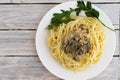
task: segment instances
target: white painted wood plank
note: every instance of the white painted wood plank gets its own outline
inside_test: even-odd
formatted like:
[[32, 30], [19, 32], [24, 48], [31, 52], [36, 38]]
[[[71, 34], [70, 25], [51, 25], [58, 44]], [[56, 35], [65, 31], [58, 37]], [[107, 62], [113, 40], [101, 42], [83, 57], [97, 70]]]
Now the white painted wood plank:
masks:
[[[25, 5], [0, 5], [0, 29], [35, 29], [37, 28], [39, 23], [42, 18], [48, 11], [49, 10], [53, 7], [57, 5], [56, 4], [52, 4], [38, 5], [40, 4], [32, 5], [34, 4], [27, 5], [23, 4]], [[97, 6], [104, 11], [105, 11], [105, 12], [109, 17], [113, 24], [119, 24], [119, 4], [94, 4]]]
[[[60, 80], [60, 79], [56, 77], [49, 72], [48, 72], [46, 68], [44, 68], [44, 67], [39, 60], [38, 57], [0, 57], [0, 80]], [[119, 67], [115, 65], [119, 65], [117, 64], [116, 64], [118, 60], [116, 57], [114, 58], [113, 58], [111, 63], [108, 66], [102, 73], [95, 77], [89, 80], [117, 80], [118, 76], [117, 77], [118, 73], [116, 72], [118, 72], [117, 68]]]
[[38, 55], [36, 54], [35, 43], [35, 35], [36, 31], [0, 31], [0, 56], [13, 55]]
[[1, 64], [0, 69], [0, 80], [57, 80], [58, 78], [54, 76], [45, 69], [37, 57], [0, 57], [0, 66]]
[[[0, 56], [13, 55], [37, 55], [37, 53], [35, 47], [35, 35], [36, 31], [23, 31], [20, 30], [16, 31], [0, 31]], [[119, 33], [120, 32], [116, 31], [117, 43], [116, 50], [114, 55], [118, 55], [119, 53], [119, 44], [120, 46], [119, 41]]]
[[[120, 4], [118, 4], [118, 8], [116, 4], [93, 4], [105, 12], [106, 14], [112, 22], [113, 24], [116, 23], [114, 24], [119, 24], [119, 23], [120, 15], [119, 17], [120, 9]], [[111, 6], [108, 6], [109, 5]], [[115, 8], [116, 8], [116, 9], [115, 10]]]
[[13, 1], [11, 0], [0, 0], [0, 3], [11, 3]]
[[[73, 0], [12, 0], [14, 4], [15, 3], [60, 3], [68, 1], [75, 1]], [[95, 2], [104, 2], [102, 3], [107, 2], [120, 2], [120, 0], [90, 0], [88, 1]], [[89, 0], [85, 0], [83, 1], [87, 1]]]

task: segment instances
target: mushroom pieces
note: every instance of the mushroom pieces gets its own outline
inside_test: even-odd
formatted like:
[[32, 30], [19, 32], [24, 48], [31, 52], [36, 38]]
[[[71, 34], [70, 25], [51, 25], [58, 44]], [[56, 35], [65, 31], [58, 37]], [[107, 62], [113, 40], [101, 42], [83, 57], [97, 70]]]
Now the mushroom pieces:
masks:
[[84, 54], [89, 53], [90, 49], [90, 40], [87, 36], [89, 32], [89, 29], [85, 29], [83, 24], [79, 26], [81, 27], [77, 29], [76, 29], [73, 31], [68, 33], [63, 37], [62, 42], [61, 48], [66, 54], [70, 54], [73, 58], [75, 61], [80, 61], [81, 55]]

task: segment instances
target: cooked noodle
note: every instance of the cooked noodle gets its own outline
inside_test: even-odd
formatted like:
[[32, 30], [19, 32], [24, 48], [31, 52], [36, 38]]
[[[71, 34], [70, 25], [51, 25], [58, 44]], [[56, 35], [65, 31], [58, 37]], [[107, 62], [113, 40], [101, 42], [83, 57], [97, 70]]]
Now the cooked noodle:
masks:
[[[58, 27], [51, 30], [50, 33], [48, 40], [48, 43], [51, 50], [51, 53], [56, 60], [62, 64], [65, 68], [76, 71], [81, 70], [83, 70], [91, 64], [94, 64], [99, 61], [102, 55], [104, 47], [105, 34], [101, 24], [99, 22], [96, 18], [88, 17], [81, 17], [83, 18], [79, 18], [73, 21], [71, 21], [67, 24], [63, 24], [65, 23], [59, 25]], [[90, 49], [89, 53], [81, 55], [82, 57], [82, 58], [79, 62], [74, 60], [71, 56], [67, 54], [62, 50], [61, 49], [62, 39], [65, 34], [71, 32], [69, 31], [73, 31], [73, 30], [78, 28], [82, 23], [86, 28], [90, 29], [89, 30], [89, 35], [91, 46], [91, 51]]]

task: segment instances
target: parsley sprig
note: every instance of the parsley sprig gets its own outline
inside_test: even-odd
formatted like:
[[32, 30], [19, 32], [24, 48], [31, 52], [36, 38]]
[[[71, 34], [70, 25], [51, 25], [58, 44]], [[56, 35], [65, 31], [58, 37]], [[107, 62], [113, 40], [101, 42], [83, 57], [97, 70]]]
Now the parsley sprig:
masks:
[[85, 15], [88, 17], [94, 17], [98, 19], [100, 23], [106, 27], [107, 28], [113, 31], [114, 31], [114, 30], [103, 23], [99, 18], [99, 12], [93, 8], [92, 9], [92, 5], [90, 1], [87, 1], [86, 6], [84, 2], [85, 1], [80, 0], [78, 1], [77, 2], [77, 8], [74, 9], [70, 8], [71, 9], [64, 11], [66, 10], [61, 10], [61, 13], [54, 13], [53, 15], [53, 19], [52, 17], [50, 25], [47, 26], [47, 29], [50, 30], [54, 28], [59, 26], [59, 24], [64, 23], [68, 23], [70, 21], [75, 20], [70, 17], [70, 16], [72, 12], [76, 12], [76, 15], [79, 16], [79, 13], [80, 15], [81, 11], [85, 11]]
[[61, 10], [61, 13], [55, 13], [53, 14], [53, 18], [51, 19], [51, 23], [52, 24], [48, 25], [47, 29], [50, 30], [54, 28], [55, 27], [59, 26], [59, 24], [63, 23], [67, 23], [72, 20], [75, 20], [71, 18], [70, 15], [73, 11], [74, 13], [74, 9], [70, 8], [70, 10], [66, 10], [65, 12], [65, 10]]
[[77, 1], [77, 8], [75, 9], [77, 17], [83, 9], [83, 11], [85, 11], [86, 16], [89, 17], [94, 17], [98, 19], [100, 23], [106, 27], [107, 28], [113, 31], [116, 31], [114, 30], [103, 23], [99, 18], [99, 12], [93, 8], [92, 9], [92, 5], [90, 1], [89, 0], [85, 6], [85, 3], [82, 1]]

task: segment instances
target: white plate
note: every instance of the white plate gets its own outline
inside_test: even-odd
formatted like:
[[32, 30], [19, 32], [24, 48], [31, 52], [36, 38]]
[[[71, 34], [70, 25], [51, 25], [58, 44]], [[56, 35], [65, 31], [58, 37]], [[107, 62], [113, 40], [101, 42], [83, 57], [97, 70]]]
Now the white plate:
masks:
[[[104, 52], [103, 55], [98, 63], [94, 64], [88, 68], [84, 71], [80, 72], [79, 70], [79, 72], [75, 72], [70, 70], [67, 70], [53, 58], [50, 52], [50, 50], [47, 44], [47, 42], [49, 31], [45, 30], [45, 29], [49, 24], [51, 20], [52, 16], [53, 18], [53, 13], [59, 13], [61, 9], [66, 10], [68, 10], [70, 8], [76, 8], [76, 6], [77, 2], [75, 1], [70, 1], [68, 2], [63, 3], [59, 5], [58, 5], [50, 10], [43, 18], [41, 21], [37, 30], [36, 37], [36, 47], [38, 55], [42, 63], [48, 70], [49, 71], [53, 74], [60, 78], [67, 80], [85, 80], [93, 77], [101, 73], [108, 65], [112, 59], [113, 54], [114, 54], [116, 42], [115, 32], [112, 31], [104, 27], [106, 36]], [[100, 17], [101, 21], [102, 21], [107, 25], [112, 28], [114, 28], [110, 20], [104, 12], [100, 9], [93, 5], [94, 8], [100, 12]]]

